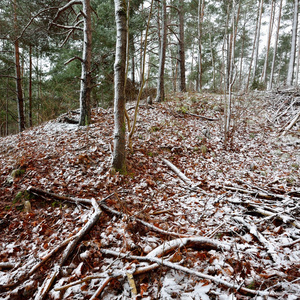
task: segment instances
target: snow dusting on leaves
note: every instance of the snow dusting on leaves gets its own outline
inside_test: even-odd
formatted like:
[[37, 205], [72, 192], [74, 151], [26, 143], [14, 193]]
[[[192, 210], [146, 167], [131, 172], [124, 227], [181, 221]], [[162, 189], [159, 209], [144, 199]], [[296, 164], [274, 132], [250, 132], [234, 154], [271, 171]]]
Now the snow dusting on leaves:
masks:
[[[300, 135], [298, 124], [282, 137], [279, 131], [289, 120], [288, 116], [281, 117], [279, 111], [280, 103], [259, 95], [236, 99], [231, 142], [225, 148], [223, 141], [223, 104], [221, 96], [210, 94], [176, 94], [165, 103], [140, 107], [132, 151], [127, 151], [127, 175], [110, 174], [113, 134], [113, 109], [98, 109], [93, 112], [93, 123], [87, 128], [54, 120], [16, 135], [0, 139], [0, 218], [0, 299], [34, 299], [47, 276], [56, 269], [66, 247], [91, 218], [93, 207], [79, 199], [96, 199], [101, 207], [101, 199], [108, 198], [103, 203], [120, 214], [104, 211], [90, 232], [83, 237], [59, 272], [49, 292], [45, 295], [46, 299], [89, 299], [94, 296], [103, 299], [127, 299], [134, 295], [134, 284], [137, 299], [264, 299], [266, 294], [271, 299], [296, 299], [300, 297], [300, 155], [299, 151]], [[62, 196], [58, 198], [28, 192], [30, 186]], [[106, 254], [103, 249], [134, 256], [130, 259]], [[175, 173], [162, 159], [177, 167], [182, 176]], [[182, 236], [182, 243], [166, 243]], [[77, 202], [68, 202], [68, 197], [79, 198]], [[151, 258], [160, 260], [162, 265], [151, 262]], [[131, 118], [133, 113], [130, 102], [128, 111]], [[25, 201], [30, 202], [30, 208], [25, 210]], [[133, 281], [128, 279], [128, 272], [133, 274]], [[144, 267], [151, 268], [147, 271], [137, 271]], [[207, 240], [199, 243], [201, 237]], [[167, 252], [164, 245], [170, 245]]]

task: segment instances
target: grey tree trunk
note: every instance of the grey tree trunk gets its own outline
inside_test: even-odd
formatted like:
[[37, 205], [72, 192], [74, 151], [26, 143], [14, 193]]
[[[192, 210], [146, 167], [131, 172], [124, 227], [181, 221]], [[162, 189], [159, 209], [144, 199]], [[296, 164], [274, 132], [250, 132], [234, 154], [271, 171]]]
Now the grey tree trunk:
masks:
[[275, 7], [275, 0], [272, 0], [271, 7], [270, 19], [269, 23], [269, 27], [268, 38], [266, 54], [265, 59], [264, 66], [261, 77], [261, 81], [264, 83], [266, 83], [267, 78], [267, 74], [268, 60], [270, 47], [271, 39], [273, 28], [274, 21]]
[[185, 70], [186, 72], [185, 65], [185, 48], [184, 29], [184, 2], [180, 1], [178, 6], [179, 20], [179, 43], [178, 47], [179, 55], [179, 60], [180, 80], [180, 85], [179, 87], [180, 91], [185, 92], [186, 90], [186, 81]]
[[82, 69], [81, 75], [80, 96], [80, 116], [79, 125], [82, 126], [89, 125], [91, 121], [91, 109], [90, 105], [91, 91], [91, 66], [92, 44], [92, 38], [91, 15], [91, 11], [90, 0], [82, 0], [83, 10], [84, 25], [83, 32], [84, 35], [83, 40], [83, 44], [82, 63], [81, 61]]
[[[16, 39], [14, 43], [15, 65], [16, 73], [16, 92], [17, 98], [18, 112], [18, 116], [19, 132], [22, 132], [25, 128], [24, 104], [23, 93], [22, 89], [21, 74], [20, 60], [19, 45], [19, 41], [16, 37]], [[14, 20], [15, 36], [17, 36], [18, 21], [17, 18], [17, 4], [16, 0], [14, 0], [13, 6], [14, 10]]]
[[280, 0], [280, 5], [278, 15], [278, 21], [277, 26], [276, 35], [274, 43], [274, 47], [272, 63], [270, 76], [268, 89], [272, 89], [273, 80], [274, 74], [275, 66], [277, 51], [279, 35], [280, 25], [281, 20], [281, 16], [282, 6], [283, 0]]
[[286, 82], [288, 86], [292, 86], [294, 77], [294, 69], [295, 61], [296, 47], [297, 37], [298, 17], [298, 12], [299, 0], [295, 0], [294, 3], [294, 17], [293, 22], [292, 37], [291, 48], [289, 64], [287, 78], [287, 82]]
[[258, 24], [256, 40], [255, 47], [255, 52], [253, 66], [253, 73], [252, 71], [253, 80], [255, 80], [257, 65], [258, 58], [259, 46], [260, 36], [261, 24], [263, 8], [263, 0], [261, 0], [260, 4], [259, 15]]
[[157, 91], [157, 95], [155, 101], [158, 102], [164, 101], [165, 96], [164, 85], [164, 81], [165, 61], [166, 56], [167, 38], [167, 26], [166, 21], [167, 17], [166, 12], [166, 0], [162, 0], [161, 15], [161, 32], [159, 58], [159, 70], [158, 74]]
[[124, 93], [125, 77], [127, 38], [126, 13], [126, 5], [125, 1], [121, 0], [114, 0], [115, 6], [115, 16], [117, 33], [116, 42], [116, 49], [114, 69], [114, 120], [115, 124], [114, 135], [114, 145], [112, 167], [114, 170], [123, 173], [126, 171], [126, 142], [125, 105], [125, 97]]
[[198, 0], [198, 44], [198, 74], [196, 90], [199, 92], [202, 88], [202, 42], [201, 44], [202, 36], [202, 26], [204, 14], [205, 0]]

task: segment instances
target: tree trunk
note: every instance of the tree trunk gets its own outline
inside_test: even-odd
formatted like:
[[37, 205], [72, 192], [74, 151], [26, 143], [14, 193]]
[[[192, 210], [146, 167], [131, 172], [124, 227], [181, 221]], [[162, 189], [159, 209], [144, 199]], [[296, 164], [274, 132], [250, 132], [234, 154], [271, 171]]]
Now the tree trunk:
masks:
[[198, 0], [198, 44], [198, 72], [197, 85], [196, 89], [199, 93], [201, 91], [202, 87], [202, 47], [201, 43], [202, 35], [202, 26], [204, 14], [205, 0]]
[[180, 1], [178, 6], [179, 20], [179, 42], [178, 46], [179, 56], [179, 60], [180, 80], [180, 85], [179, 87], [180, 91], [185, 92], [186, 90], [186, 86], [185, 67], [185, 49], [184, 30], [184, 2]]
[[82, 126], [89, 125], [91, 121], [91, 109], [90, 105], [91, 91], [91, 63], [92, 41], [92, 36], [91, 15], [91, 11], [90, 0], [82, 0], [83, 10], [84, 25], [83, 32], [84, 35], [83, 40], [83, 49], [81, 66], [82, 66], [81, 78], [80, 93], [80, 116], [79, 125]]
[[161, 15], [161, 35], [159, 59], [159, 69], [158, 74], [157, 91], [157, 95], [155, 101], [158, 102], [164, 101], [165, 96], [164, 87], [164, 80], [165, 60], [166, 55], [167, 39], [167, 30], [166, 17], [167, 19], [166, 10], [166, 0], [162, 0]]
[[[260, 26], [259, 24], [261, 20], [261, 15], [263, 3], [263, 0], [260, 0], [260, 4], [258, 8], [257, 18], [256, 23], [255, 33], [254, 37], [253, 44], [252, 52], [250, 62], [248, 75], [245, 90], [247, 91], [249, 86], [251, 75], [251, 73], [253, 62], [256, 49], [258, 49], [257, 42], [258, 40], [259, 42], [259, 34], [258, 30]], [[256, 70], [256, 65], [255, 68]]]
[[275, 63], [276, 59], [277, 51], [278, 44], [279, 34], [280, 27], [281, 17], [282, 6], [283, 0], [280, 0], [280, 5], [278, 15], [278, 22], [277, 27], [275, 40], [274, 45], [273, 57], [271, 69], [271, 73], [270, 76], [268, 89], [272, 89], [273, 80], [275, 67]]
[[[19, 39], [18, 41], [17, 37], [14, 43], [15, 57], [16, 78], [16, 91], [17, 97], [18, 111], [18, 115], [19, 131], [22, 132], [25, 128], [24, 104], [23, 93], [22, 89], [21, 74], [20, 62], [19, 43]], [[17, 26], [18, 22], [17, 17], [17, 5], [16, 0], [14, 0], [14, 20], [15, 34], [15, 38], [17, 35]]]
[[125, 114], [125, 97], [124, 93], [125, 75], [126, 51], [127, 32], [126, 19], [126, 5], [125, 1], [121, 0], [114, 0], [115, 6], [115, 14], [117, 34], [116, 41], [116, 49], [114, 69], [114, 89], [115, 93], [114, 98], [114, 120], [115, 124], [114, 135], [114, 146], [112, 166], [114, 170], [123, 173], [126, 171], [126, 152], [125, 148], [126, 144], [125, 133], [126, 133]]
[[266, 54], [265, 59], [264, 66], [261, 77], [261, 82], [266, 83], [267, 75], [266, 77], [267, 72], [268, 62], [269, 53], [270, 45], [272, 34], [274, 21], [275, 9], [275, 0], [272, 0], [271, 6], [271, 10], [269, 24], [268, 40], [267, 45]]
[[29, 92], [28, 90], [29, 98], [29, 127], [31, 127], [33, 126], [32, 117], [32, 45], [30, 45], [29, 48]]
[[261, 24], [263, 8], [263, 0], [261, 0], [260, 5], [259, 13], [258, 26], [256, 40], [255, 47], [255, 51], [253, 67], [253, 73], [252, 71], [253, 80], [254, 82], [256, 75], [257, 63], [258, 59], [259, 47], [260, 36]]
[[294, 77], [294, 69], [295, 61], [296, 47], [297, 37], [298, 17], [298, 12], [299, 0], [295, 0], [294, 5], [294, 17], [293, 22], [292, 37], [291, 48], [289, 64], [287, 78], [287, 84], [288, 86], [292, 86]]

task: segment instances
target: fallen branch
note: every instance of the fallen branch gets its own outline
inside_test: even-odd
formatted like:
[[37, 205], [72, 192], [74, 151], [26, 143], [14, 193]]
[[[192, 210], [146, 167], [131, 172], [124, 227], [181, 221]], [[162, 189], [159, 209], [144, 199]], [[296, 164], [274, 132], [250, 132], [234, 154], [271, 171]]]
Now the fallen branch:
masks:
[[164, 266], [195, 276], [208, 280], [212, 281], [218, 284], [221, 284], [228, 287], [232, 289], [239, 290], [253, 295], [268, 296], [278, 297], [279, 295], [274, 293], [255, 290], [250, 289], [238, 286], [239, 285], [232, 284], [226, 281], [219, 278], [196, 271], [170, 262], [156, 257], [140, 256], [131, 255], [117, 252], [112, 250], [104, 249], [100, 249], [101, 253], [108, 255], [120, 257], [125, 259], [142, 261], [155, 263], [159, 265]]
[[61, 260], [59, 264], [55, 266], [53, 272], [49, 275], [47, 277], [44, 281], [42, 286], [38, 291], [38, 292], [35, 297], [35, 300], [40, 300], [44, 299], [50, 289], [56, 278], [59, 274], [61, 270], [62, 267], [69, 257], [75, 248], [78, 243], [83, 237], [83, 236], [89, 232], [99, 219], [102, 211], [101, 210], [98, 204], [95, 199], [91, 199], [91, 203], [93, 206], [95, 211], [94, 213], [89, 220], [84, 226], [75, 236], [73, 240], [68, 245], [64, 252]]
[[173, 164], [169, 161], [167, 159], [161, 158], [164, 163], [175, 173], [176, 173], [179, 178], [188, 185], [191, 186], [193, 186], [194, 185], [192, 181]]
[[279, 252], [277, 251], [276, 251], [273, 244], [266, 240], [266, 239], [258, 230], [255, 224], [249, 224], [249, 223], [245, 221], [245, 218], [239, 217], [234, 217], [233, 219], [245, 226], [249, 231], [250, 233], [254, 235], [265, 248], [267, 251], [267, 252], [271, 258], [274, 262], [279, 264], [280, 260], [277, 254], [275, 254]]
[[186, 112], [184, 113], [198, 118], [199, 118], [210, 121], [218, 121], [219, 119], [207, 117], [200, 115], [188, 112]]
[[[191, 237], [191, 235], [180, 234], [178, 233], [166, 231], [159, 228], [155, 226], [154, 225], [142, 220], [131, 216], [127, 216], [127, 215], [123, 213], [113, 209], [109, 207], [105, 204], [105, 200], [115, 195], [115, 193], [112, 193], [100, 201], [98, 201], [98, 204], [104, 212], [114, 215], [115, 215], [121, 218], [125, 216], [131, 221], [135, 221], [147, 227], [151, 230], [164, 235], [178, 237]], [[64, 196], [53, 193], [47, 191], [32, 187], [28, 187], [27, 191], [36, 195], [38, 195], [55, 199], [67, 201], [73, 203], [77, 203], [91, 204], [91, 200], [88, 199], [72, 197]]]
[[282, 136], [286, 135], [289, 130], [295, 125], [300, 117], [300, 109], [299, 111], [296, 115], [291, 121], [287, 127], [286, 127], [281, 135]]

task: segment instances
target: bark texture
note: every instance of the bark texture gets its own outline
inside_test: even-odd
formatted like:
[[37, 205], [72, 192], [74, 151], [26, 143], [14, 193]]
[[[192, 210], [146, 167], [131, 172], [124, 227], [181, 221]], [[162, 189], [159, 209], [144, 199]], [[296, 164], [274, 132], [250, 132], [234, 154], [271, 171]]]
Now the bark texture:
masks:
[[161, 37], [160, 45], [159, 62], [158, 82], [157, 83], [157, 95], [155, 100], [156, 102], [160, 102], [164, 100], [165, 96], [164, 87], [164, 81], [165, 61], [166, 54], [167, 40], [167, 30], [166, 17], [167, 19], [166, 10], [166, 0], [162, 0], [161, 15], [161, 27], [162, 25], [161, 32], [162, 32]]
[[125, 83], [126, 51], [127, 32], [126, 19], [126, 6], [125, 1], [119, 0], [114, 0], [115, 6], [115, 16], [117, 32], [116, 47], [116, 51], [114, 69], [114, 120], [115, 124], [114, 137], [114, 146], [112, 167], [117, 171], [124, 173], [126, 170], [126, 153], [125, 149], [126, 143], [125, 135], [126, 131], [125, 116], [125, 102], [124, 87]]
[[89, 125], [91, 121], [91, 110], [90, 106], [91, 86], [91, 64], [92, 36], [91, 15], [91, 11], [90, 0], [82, 0], [83, 10], [83, 14], [84, 22], [83, 35], [84, 33], [83, 41], [82, 66], [81, 78], [80, 93], [80, 119], [79, 124], [80, 126]]

